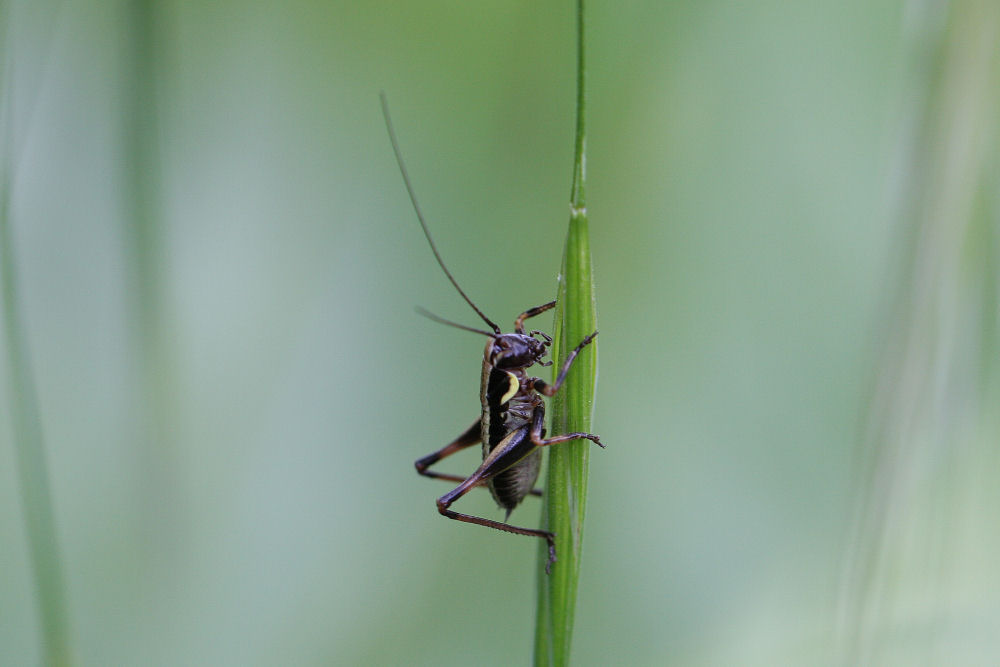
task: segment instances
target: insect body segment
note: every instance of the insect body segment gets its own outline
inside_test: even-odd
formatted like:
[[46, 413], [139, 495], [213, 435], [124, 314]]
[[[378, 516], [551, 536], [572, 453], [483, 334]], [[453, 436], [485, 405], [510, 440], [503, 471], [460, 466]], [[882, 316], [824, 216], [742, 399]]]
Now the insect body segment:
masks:
[[[488, 326], [491, 332], [455, 323], [424, 311], [419, 312], [438, 322], [489, 337], [483, 355], [480, 396], [482, 409], [479, 418], [450, 444], [414, 462], [417, 472], [425, 476], [460, 483], [457, 487], [436, 500], [438, 511], [443, 515], [456, 520], [485, 526], [515, 534], [542, 538], [548, 542], [549, 556], [546, 573], [556, 560], [554, 534], [548, 531], [513, 526], [507, 523], [460, 513], [449, 508], [472, 488], [486, 486], [507, 516], [527, 495], [542, 495], [533, 488], [539, 473], [542, 447], [578, 439], [587, 439], [603, 447], [599, 437], [590, 433], [575, 432], [546, 438], [544, 426], [545, 408], [543, 396], [551, 397], [559, 390], [580, 350], [592, 342], [597, 332], [586, 337], [567, 357], [551, 385], [539, 378], [528, 375], [527, 371], [532, 365], [550, 366], [552, 361], [542, 361], [552, 342], [552, 337], [539, 331], [525, 331], [524, 321], [550, 310], [557, 304], [553, 301], [527, 310], [515, 320], [514, 333], [502, 333], [497, 325], [484, 314], [461, 288], [441, 258], [416, 199], [390, 119], [386, 100], [383, 94], [381, 100], [387, 129], [402, 177], [419, 222], [434, 255], [446, 276], [462, 297]], [[477, 443], [482, 445], [482, 463], [468, 478], [429, 470], [436, 462]]]

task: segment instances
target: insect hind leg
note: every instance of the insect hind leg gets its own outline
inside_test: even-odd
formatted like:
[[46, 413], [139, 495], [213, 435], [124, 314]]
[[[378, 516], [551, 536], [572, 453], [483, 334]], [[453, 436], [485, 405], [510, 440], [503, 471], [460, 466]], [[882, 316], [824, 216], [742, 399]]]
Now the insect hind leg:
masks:
[[[540, 538], [546, 540], [548, 547], [548, 560], [545, 567], [546, 575], [550, 573], [551, 567], [556, 561], [555, 534], [547, 531], [520, 527], [482, 517], [461, 513], [450, 509], [451, 505], [473, 488], [486, 483], [486, 478], [480, 474], [481, 468], [452, 491], [437, 500], [437, 506], [439, 513], [448, 518], [468, 523], [479, 525], [514, 534]], [[507, 510], [508, 519], [511, 511]]]
[[450, 509], [453, 504], [472, 489], [486, 484], [497, 475], [506, 470], [522, 459], [534, 446], [529, 425], [525, 425], [513, 432], [497, 445], [476, 471], [454, 489], [439, 498], [436, 502], [439, 513], [448, 518], [467, 523], [476, 524], [514, 534], [545, 539], [548, 545], [549, 559], [546, 568], [547, 574], [556, 560], [555, 537], [553, 533], [542, 530], [518, 527], [502, 522], [462, 513]]
[[470, 427], [453, 441], [441, 449], [417, 460], [414, 464], [418, 474], [432, 478], [458, 482], [466, 481], [464, 477], [432, 471], [428, 468], [448, 456], [481, 442], [481, 419], [477, 419]]
[[[481, 420], [477, 419], [468, 429], [452, 442], [439, 450], [417, 460], [414, 465], [418, 474], [431, 478], [455, 482], [465, 482], [467, 477], [429, 470], [430, 466], [451, 455], [481, 442], [480, 427]], [[543, 493], [541, 489], [531, 489], [530, 494], [539, 498]]]

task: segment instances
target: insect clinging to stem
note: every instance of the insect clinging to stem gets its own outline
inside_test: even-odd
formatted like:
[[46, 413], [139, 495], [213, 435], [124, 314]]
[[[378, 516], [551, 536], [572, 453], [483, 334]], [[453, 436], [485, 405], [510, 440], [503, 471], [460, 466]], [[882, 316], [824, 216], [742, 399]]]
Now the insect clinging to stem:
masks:
[[[449, 444], [415, 462], [416, 471], [423, 476], [460, 483], [454, 489], [437, 499], [437, 510], [446, 517], [511, 533], [545, 539], [548, 545], [547, 574], [556, 560], [555, 535], [549, 531], [513, 526], [506, 522], [514, 508], [528, 495], [542, 495], [534, 486], [539, 474], [542, 447], [579, 439], [587, 439], [604, 448], [597, 434], [575, 432], [547, 437], [544, 425], [545, 405], [542, 396], [551, 397], [561, 388], [576, 357], [597, 335], [596, 331], [586, 337], [568, 354], [552, 384], [527, 373], [532, 365], [550, 366], [552, 361], [542, 362], [553, 340], [541, 331], [525, 329], [525, 321], [552, 309], [557, 303], [553, 301], [526, 310], [516, 318], [513, 333], [502, 333], [498, 325], [485, 315], [462, 289], [445, 264], [437, 249], [415, 196], [390, 117], [385, 93], [380, 93], [380, 100], [388, 134], [406, 188], [418, 220], [435, 258], [451, 284], [488, 327], [489, 331], [451, 322], [421, 309], [417, 311], [439, 323], [480, 334], [488, 337], [483, 357], [480, 394], [482, 411], [473, 424]], [[451, 506], [469, 491], [480, 486], [486, 486], [499, 506], [507, 512], [504, 522], [452, 511]], [[433, 471], [429, 468], [442, 459], [478, 443], [482, 444], [483, 463], [467, 478]]]

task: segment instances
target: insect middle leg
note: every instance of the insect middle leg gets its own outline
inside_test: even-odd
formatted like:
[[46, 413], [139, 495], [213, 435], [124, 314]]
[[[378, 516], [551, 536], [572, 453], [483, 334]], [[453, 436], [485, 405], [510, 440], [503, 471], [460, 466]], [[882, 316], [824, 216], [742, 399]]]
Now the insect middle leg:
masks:
[[600, 440], [599, 436], [593, 434], [581, 432], [575, 432], [553, 436], [548, 438], [544, 438], [544, 409], [538, 406], [533, 413], [530, 437], [533, 444], [540, 447], [580, 439], [586, 439], [593, 442], [602, 448], [606, 447]]
[[[480, 420], [478, 418], [470, 427], [453, 441], [441, 449], [417, 460], [414, 464], [418, 474], [432, 478], [456, 482], [466, 482], [466, 477], [438, 472], [429, 470], [430, 466], [451, 455], [481, 442]], [[540, 497], [543, 492], [539, 489], [532, 489], [531, 494]]]

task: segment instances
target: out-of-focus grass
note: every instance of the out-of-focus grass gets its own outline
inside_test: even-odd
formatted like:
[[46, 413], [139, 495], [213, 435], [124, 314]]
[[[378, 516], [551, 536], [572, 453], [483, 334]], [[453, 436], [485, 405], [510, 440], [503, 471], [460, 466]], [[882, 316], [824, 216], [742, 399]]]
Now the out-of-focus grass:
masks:
[[125, 184], [121, 191], [123, 208], [128, 318], [131, 336], [129, 342], [135, 361], [133, 379], [136, 389], [132, 398], [138, 457], [133, 482], [147, 501], [147, 517], [156, 517], [135, 527], [144, 542], [142, 547], [150, 557], [161, 558], [176, 546], [178, 522], [184, 513], [177, 511], [186, 499], [176, 475], [176, 426], [175, 367], [170, 351], [176, 324], [168, 314], [166, 295], [169, 279], [163, 205], [163, 169], [161, 151], [163, 89], [164, 35], [170, 10], [151, 0], [128, 0], [122, 5], [125, 53], [123, 60], [122, 175]]
[[987, 566], [976, 553], [996, 553], [996, 488], [998, 420], [997, 301], [1000, 272], [1000, 220], [998, 162], [1000, 112], [1000, 5], [990, 0], [959, 0], [947, 4], [910, 2], [906, 61], [911, 85], [903, 90], [905, 124], [899, 147], [896, 182], [900, 187], [894, 213], [901, 271], [887, 313], [883, 352], [859, 457], [858, 500], [841, 593], [840, 628], [844, 664], [896, 664], [920, 657], [949, 656], [947, 662], [967, 663], [989, 642], [983, 632], [1000, 617], [982, 591], [1000, 583], [994, 563]]
[[70, 664], [69, 627], [66, 605], [66, 594], [52, 501], [42, 424], [33, 374], [29, 363], [28, 340], [20, 310], [16, 260], [10, 216], [14, 161], [14, 103], [13, 50], [9, 46], [10, 23], [6, 3], [0, 5], [0, 296], [6, 366], [6, 382], [10, 399], [11, 432], [14, 445], [21, 504], [40, 621], [41, 654], [46, 665], [60, 666]]

